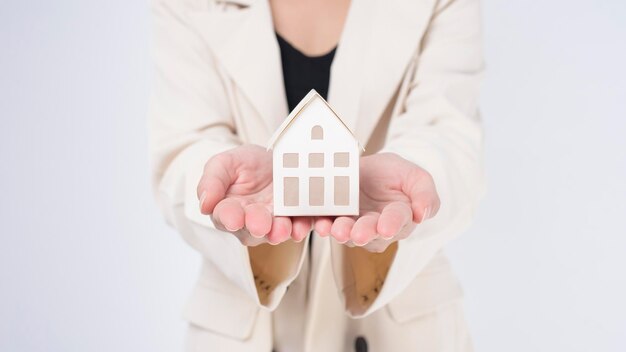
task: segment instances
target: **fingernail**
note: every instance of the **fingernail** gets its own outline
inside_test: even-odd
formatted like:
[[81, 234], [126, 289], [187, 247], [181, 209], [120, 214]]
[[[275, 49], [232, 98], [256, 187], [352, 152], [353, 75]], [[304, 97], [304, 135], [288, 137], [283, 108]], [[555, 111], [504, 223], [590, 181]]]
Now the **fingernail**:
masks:
[[340, 239], [336, 237], [335, 236], [335, 240], [340, 244], [344, 244], [348, 242], [349, 240], [349, 238], [345, 239]]
[[206, 191], [203, 191], [200, 197], [199, 202], [200, 211], [202, 212], [203, 206], [204, 200], [205, 202], [206, 195]]
[[422, 218], [420, 223], [422, 223], [430, 217], [430, 208], [428, 207], [424, 210], [423, 217], [424, 218]]
[[396, 235], [394, 234], [386, 235], [380, 234], [380, 236], [384, 239], [390, 239], [394, 237]]

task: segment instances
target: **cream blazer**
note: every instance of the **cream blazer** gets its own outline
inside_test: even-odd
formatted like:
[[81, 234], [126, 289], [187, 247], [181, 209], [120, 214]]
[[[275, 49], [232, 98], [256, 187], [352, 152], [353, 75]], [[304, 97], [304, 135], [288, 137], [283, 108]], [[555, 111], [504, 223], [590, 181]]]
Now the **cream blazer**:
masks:
[[370, 351], [464, 351], [470, 348], [459, 302], [462, 292], [441, 249], [468, 226], [483, 190], [482, 151], [482, 132], [477, 106], [478, 87], [483, 68], [478, 0], [353, 0], [331, 69], [329, 101], [370, 155], [382, 150], [398, 154], [432, 173], [442, 204], [438, 216], [419, 225], [411, 236], [392, 245], [383, 253], [370, 253], [358, 248], [352, 249], [316, 234], [310, 252], [306, 241], [246, 248], [232, 235], [215, 229], [209, 217], [200, 214], [195, 190], [204, 165], [211, 156], [246, 142], [264, 146], [288, 112], [282, 76], [281, 60], [267, 0], [153, 0], [155, 74], [150, 114], [151, 155], [157, 200], [167, 220], [204, 259], [197, 284], [183, 312], [190, 325], [188, 351], [350, 351], [368, 346]]

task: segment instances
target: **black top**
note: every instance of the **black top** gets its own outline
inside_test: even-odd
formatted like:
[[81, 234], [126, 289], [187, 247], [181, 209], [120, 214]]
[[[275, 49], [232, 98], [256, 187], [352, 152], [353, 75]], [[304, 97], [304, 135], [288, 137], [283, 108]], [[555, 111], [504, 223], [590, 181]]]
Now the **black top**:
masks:
[[319, 56], [307, 56], [294, 47], [279, 35], [276, 34], [280, 48], [282, 64], [284, 83], [289, 110], [293, 110], [300, 101], [311, 89], [315, 89], [324, 99], [327, 99], [330, 75], [330, 68], [335, 55], [336, 47], [326, 54]]

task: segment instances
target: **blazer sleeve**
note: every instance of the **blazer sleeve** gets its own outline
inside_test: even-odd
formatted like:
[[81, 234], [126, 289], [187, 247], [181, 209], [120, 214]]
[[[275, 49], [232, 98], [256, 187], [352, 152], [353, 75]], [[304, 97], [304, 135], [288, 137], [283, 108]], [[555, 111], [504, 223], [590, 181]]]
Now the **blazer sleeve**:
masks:
[[427, 170], [433, 177], [441, 202], [440, 210], [436, 216], [419, 225], [411, 236], [395, 243], [382, 253], [369, 253], [360, 248], [351, 248], [338, 255], [345, 255], [358, 291], [351, 297], [345, 297], [348, 313], [356, 317], [367, 315], [388, 303], [407, 287], [443, 247], [457, 235], [468, 227], [484, 190], [482, 155], [482, 130], [477, 105], [479, 85], [484, 67], [482, 52], [479, 2], [475, 0], [450, 0], [440, 2], [432, 17], [430, 25], [423, 39], [421, 49], [409, 85], [409, 91], [402, 110], [390, 122], [386, 143], [381, 152], [393, 152]]
[[157, 201], [168, 223], [179, 231], [185, 240], [207, 260], [213, 263], [229, 281], [257, 303], [271, 309], [275, 308], [282, 298], [289, 283], [295, 279], [305, 257], [307, 241], [297, 243], [289, 241], [277, 246], [263, 245], [252, 248], [243, 246], [232, 234], [215, 229], [209, 217], [200, 213], [196, 189], [205, 164], [213, 155], [235, 147], [243, 143], [237, 135], [230, 108], [223, 77], [219, 71], [209, 49], [187, 20], [183, 1], [155, 0], [152, 4], [154, 31], [153, 55], [156, 67], [149, 116], [150, 144], [153, 182]]

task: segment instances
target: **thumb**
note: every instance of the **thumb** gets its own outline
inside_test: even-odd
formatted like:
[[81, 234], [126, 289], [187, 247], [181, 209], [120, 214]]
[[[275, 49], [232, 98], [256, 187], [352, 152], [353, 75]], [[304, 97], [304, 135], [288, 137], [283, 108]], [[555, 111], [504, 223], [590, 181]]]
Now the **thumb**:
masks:
[[413, 222], [417, 223], [421, 223], [426, 220], [435, 216], [440, 207], [440, 201], [433, 178], [428, 172], [418, 167], [414, 171], [409, 173], [405, 182], [405, 189], [404, 193], [409, 197], [411, 204], [411, 208], [413, 215]]
[[199, 182], [197, 189], [197, 195], [200, 205], [200, 210], [202, 214], [212, 214], [216, 205], [225, 198], [226, 193], [229, 188], [236, 180], [236, 176], [234, 172], [232, 154], [228, 153], [221, 153], [211, 158], [205, 165], [203, 175]]

